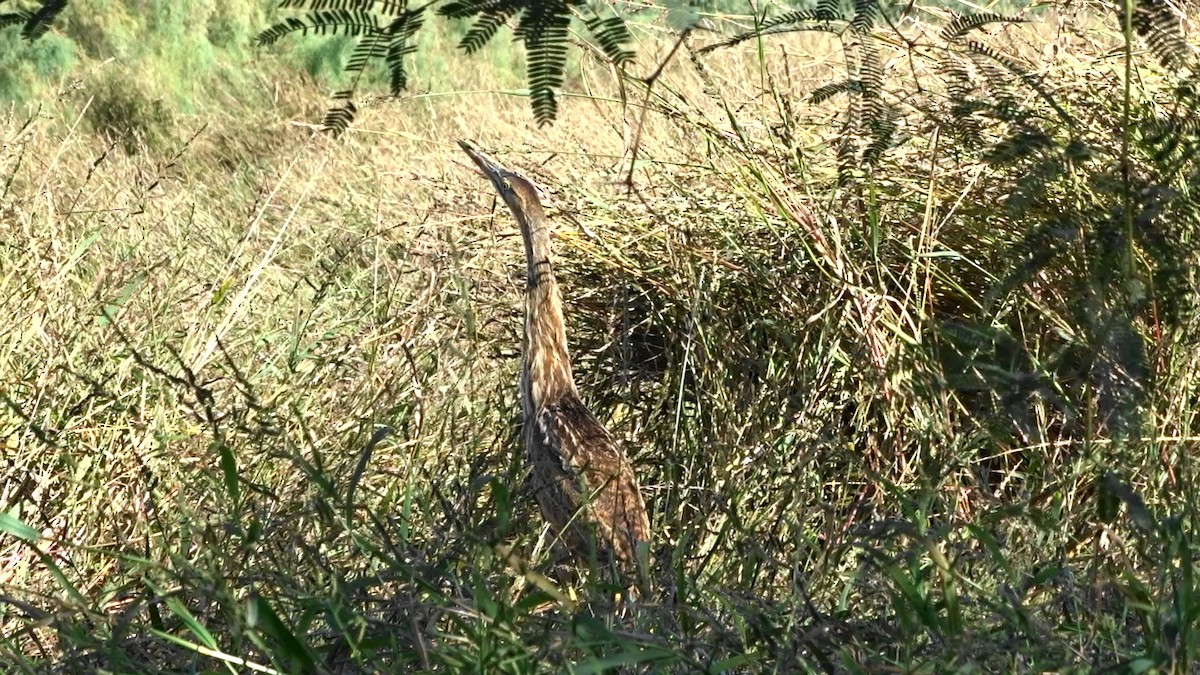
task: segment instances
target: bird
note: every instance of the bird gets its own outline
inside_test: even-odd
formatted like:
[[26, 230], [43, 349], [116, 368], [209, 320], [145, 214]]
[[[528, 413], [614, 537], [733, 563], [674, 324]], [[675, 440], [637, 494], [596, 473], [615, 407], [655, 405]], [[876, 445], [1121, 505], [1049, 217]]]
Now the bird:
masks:
[[631, 569], [638, 565], [639, 546], [650, 544], [651, 530], [646, 504], [631, 462], [613, 436], [582, 401], [575, 380], [567, 343], [562, 293], [555, 277], [550, 250], [551, 226], [534, 183], [490, 158], [468, 141], [460, 140], [459, 145], [488, 179], [517, 222], [523, 240], [526, 263], [525, 318], [520, 385], [525, 460], [531, 465], [530, 482], [542, 515], [570, 552], [581, 557], [594, 550], [598, 559], [612, 561]]

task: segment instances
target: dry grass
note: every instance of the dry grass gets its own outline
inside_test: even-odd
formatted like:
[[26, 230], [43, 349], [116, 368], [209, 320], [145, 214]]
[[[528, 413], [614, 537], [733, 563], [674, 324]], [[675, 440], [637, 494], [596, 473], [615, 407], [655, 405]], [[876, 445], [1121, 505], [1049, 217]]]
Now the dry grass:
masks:
[[[130, 153], [91, 134], [79, 119], [11, 114], [2, 126], [0, 223], [0, 375], [4, 532], [21, 533], [17, 519], [41, 533], [34, 542], [0, 534], [0, 659], [9, 670], [146, 672], [268, 668], [282, 672], [452, 670], [536, 672], [571, 660], [582, 673], [630, 665], [688, 671], [1043, 670], [1117, 665], [1181, 670], [1195, 647], [1191, 546], [1197, 373], [1194, 324], [1153, 335], [1155, 390], [1146, 403], [1147, 431], [1136, 443], [1073, 431], [1047, 399], [1028, 402], [1039, 433], [1021, 437], [985, 393], [944, 386], [941, 321], [976, 319], [982, 293], [1003, 274], [1017, 226], [994, 214], [1010, 177], [936, 143], [918, 114], [905, 121], [917, 139], [891, 155], [865, 191], [834, 188], [839, 102], [807, 106], [802, 97], [843, 68], [833, 41], [795, 36], [767, 41], [765, 65], [751, 43], [693, 62], [676, 58], [649, 94], [631, 83], [623, 98], [605, 69], [589, 62], [575, 74], [556, 126], [536, 131], [511, 78], [464, 58], [450, 76], [460, 94], [427, 94], [366, 110], [353, 132], [336, 143], [294, 123], [313, 109], [299, 97], [268, 113], [231, 113], [188, 139], [186, 122], [171, 151]], [[520, 485], [515, 377], [521, 289], [515, 228], [454, 143], [469, 137], [535, 177], [553, 194], [572, 342], [586, 397], [630, 447], [654, 511], [658, 598], [611, 613], [611, 589], [559, 568]], [[1049, 15], [993, 38], [1040, 68], [1081, 113], [1099, 105], [1085, 92], [1118, 71], [1107, 59], [1120, 37], [1078, 17]], [[1072, 300], [1053, 279], [1036, 280], [992, 319], [1018, 327], [1039, 359], [1069, 340]], [[933, 80], [930, 62], [896, 57], [886, 64], [900, 88]], [[646, 32], [633, 73], [649, 73], [671, 44]], [[1150, 530], [1107, 515], [1122, 499], [1131, 512], [1178, 516]], [[509, 545], [533, 568], [520, 574], [496, 546]], [[629, 183], [628, 139], [637, 137], [639, 154]], [[1130, 481], [1103, 483], [1106, 468]]]

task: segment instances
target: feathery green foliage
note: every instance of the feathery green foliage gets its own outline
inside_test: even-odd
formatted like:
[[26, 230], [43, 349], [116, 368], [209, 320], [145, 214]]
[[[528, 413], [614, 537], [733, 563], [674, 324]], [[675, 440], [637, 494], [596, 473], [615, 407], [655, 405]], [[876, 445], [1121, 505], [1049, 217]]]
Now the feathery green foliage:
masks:
[[[460, 46], [468, 55], [476, 52], [494, 36], [502, 25], [515, 18], [514, 34], [525, 47], [532, 108], [536, 120], [541, 126], [552, 122], [557, 115], [558, 105], [554, 92], [562, 86], [566, 62], [568, 31], [572, 17], [576, 12], [587, 11], [582, 0], [453, 0], [438, 9], [442, 16], [459, 19], [473, 19], [473, 24], [461, 40]], [[626, 48], [632, 37], [620, 16], [603, 18], [590, 10], [584, 24], [606, 58], [620, 66], [634, 57]]]
[[[415, 51], [413, 36], [421, 26], [426, 5], [413, 7], [405, 3], [343, 0], [332, 4], [323, 0], [308, 2], [288, 0], [281, 7], [311, 10], [304, 16], [288, 18], [263, 31], [258, 38], [259, 45], [269, 45], [290, 34], [346, 35], [358, 38], [358, 43], [346, 66], [346, 73], [352, 76], [352, 87], [334, 94], [335, 106], [326, 115], [324, 126], [338, 135], [353, 122], [354, 107], [345, 104], [355, 96], [360, 75], [370, 61], [378, 59], [385, 61], [390, 77], [390, 95], [397, 96], [406, 88], [408, 79], [403, 59]], [[556, 118], [558, 106], [555, 91], [562, 86], [566, 61], [569, 27], [574, 14], [584, 9], [583, 2], [552, 0], [455, 0], [441, 6], [437, 11], [444, 17], [475, 20], [460, 42], [460, 47], [469, 55], [479, 51], [510, 18], [516, 21], [514, 32], [525, 48], [532, 109], [538, 123], [545, 126]], [[627, 47], [632, 37], [619, 16], [603, 17], [589, 10], [583, 23], [607, 59], [619, 65], [634, 57]]]
[[[843, 180], [849, 179], [849, 172], [876, 166], [886, 151], [895, 143], [896, 123], [900, 113], [896, 105], [887, 99], [880, 52], [888, 42], [873, 32], [891, 8], [875, 0], [859, 0], [850, 5], [829, 1], [819, 3], [815, 9], [795, 11], [757, 22], [756, 28], [700, 49], [705, 53], [778, 34], [802, 32], [833, 33], [841, 41], [846, 56], [847, 78], [818, 87], [810, 95], [811, 103], [821, 103], [838, 94], [849, 94], [851, 103], [847, 108], [839, 152]], [[959, 103], [953, 123], [964, 137], [975, 138], [974, 115], [982, 111], [974, 105], [992, 106], [994, 101], [972, 101], [962, 96], [969, 89], [963, 85], [971, 77], [955, 59], [964, 55], [973, 60], [989, 60], [1004, 67], [1028, 86], [1046, 95], [1021, 66], [993, 48], [970, 39], [970, 34], [988, 25], [1000, 23], [1018, 23], [1023, 20], [994, 13], [980, 13], [955, 17], [939, 33], [940, 44], [926, 45], [908, 44], [909, 51], [923, 49], [944, 54], [941, 74], [949, 80], [950, 91]], [[997, 78], [997, 82], [1006, 84], [1006, 78]]]
[[262, 31], [255, 40], [261, 46], [268, 46], [291, 34], [310, 35], [341, 35], [357, 38], [357, 42], [345, 66], [345, 72], [351, 79], [350, 88], [333, 93], [334, 104], [327, 112], [321, 125], [336, 136], [344, 132], [353, 121], [357, 109], [352, 100], [361, 77], [370, 61], [377, 60], [383, 62], [388, 70], [391, 97], [398, 96], [407, 87], [408, 79], [405, 58], [415, 52], [414, 35], [422, 25], [425, 6], [410, 7], [408, 2], [379, 2], [375, 0], [284, 0], [280, 8], [308, 10], [304, 17], [290, 17]]

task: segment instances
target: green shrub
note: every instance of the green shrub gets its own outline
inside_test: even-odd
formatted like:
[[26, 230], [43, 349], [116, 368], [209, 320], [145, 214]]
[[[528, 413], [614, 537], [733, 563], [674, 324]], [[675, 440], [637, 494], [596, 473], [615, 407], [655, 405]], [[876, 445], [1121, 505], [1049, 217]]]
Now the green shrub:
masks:
[[92, 101], [86, 117], [93, 130], [100, 135], [120, 140], [128, 153], [136, 154], [143, 145], [153, 148], [159, 147], [163, 141], [171, 137], [174, 118], [167, 103], [160, 97], [155, 96], [149, 87], [127, 72], [113, 71], [102, 76], [94, 88], [89, 91]]
[[17, 28], [0, 29], [0, 99], [21, 102], [30, 101], [40, 92], [57, 87], [57, 79], [70, 71], [77, 61], [75, 44], [71, 39], [57, 34], [50, 34], [32, 42], [22, 39]]

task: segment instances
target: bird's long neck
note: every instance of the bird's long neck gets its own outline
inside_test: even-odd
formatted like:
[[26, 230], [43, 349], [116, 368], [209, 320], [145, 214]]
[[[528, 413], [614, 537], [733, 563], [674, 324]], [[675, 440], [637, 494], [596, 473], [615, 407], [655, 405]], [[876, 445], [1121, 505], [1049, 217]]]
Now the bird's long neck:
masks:
[[520, 223], [527, 261], [525, 348], [523, 384], [527, 414], [557, 403], [567, 396], [577, 394], [567, 347], [564, 315], [561, 294], [553, 272], [550, 251], [550, 227], [542, 213], [531, 213]]

